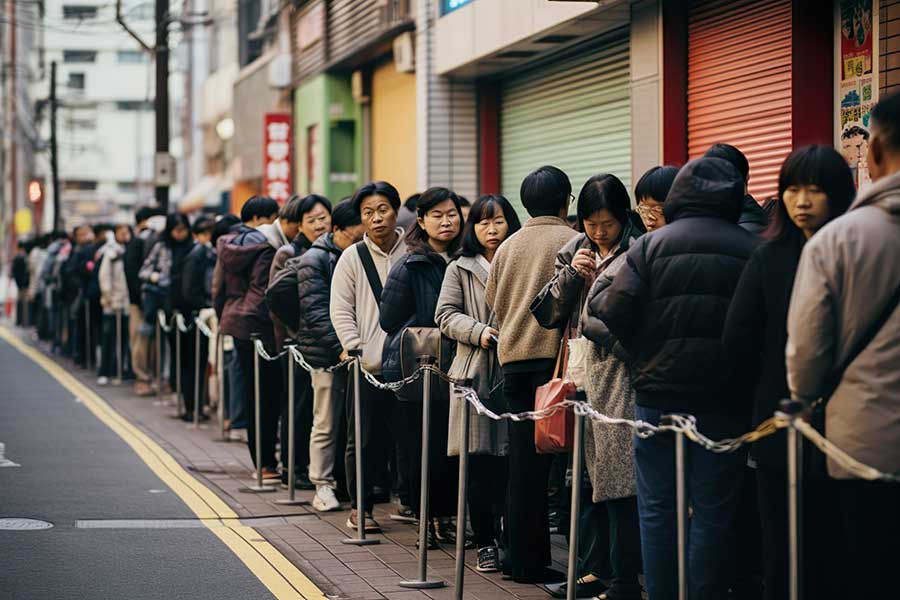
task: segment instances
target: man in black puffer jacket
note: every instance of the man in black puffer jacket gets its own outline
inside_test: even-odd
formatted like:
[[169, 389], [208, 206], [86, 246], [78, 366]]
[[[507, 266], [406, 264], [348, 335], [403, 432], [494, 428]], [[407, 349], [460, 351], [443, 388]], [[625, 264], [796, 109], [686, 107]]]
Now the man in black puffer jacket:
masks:
[[[300, 351], [311, 366], [317, 368], [331, 367], [344, 357], [343, 349], [332, 324], [329, 309], [332, 278], [335, 266], [343, 250], [362, 239], [364, 231], [360, 216], [348, 200], [335, 205], [331, 215], [332, 231], [318, 238], [304, 255], [287, 261], [285, 268], [295, 271], [299, 297], [299, 326], [297, 331], [292, 333]], [[317, 511], [323, 512], [337, 509], [339, 505], [335, 492], [337, 485], [335, 474], [336, 456], [342, 455], [338, 446], [339, 424], [343, 422], [343, 408], [348, 370], [343, 369], [333, 373], [323, 371], [311, 373], [313, 396], [313, 423], [309, 446], [309, 479], [317, 488], [312, 504]]]
[[[757, 237], [738, 226], [744, 194], [744, 180], [731, 163], [717, 158], [701, 158], [685, 164], [674, 181], [664, 208], [667, 226], [634, 242], [597, 315], [633, 356], [632, 377], [636, 393], [636, 417], [655, 424], [663, 414], [688, 413], [696, 416], [699, 430], [715, 440], [742, 433], [744, 407], [734, 406], [729, 392], [727, 363], [720, 339], [729, 303], [745, 264], [757, 243]], [[731, 578], [734, 524], [745, 454], [713, 454], [690, 442], [686, 449], [688, 501], [694, 510], [691, 522], [688, 574], [691, 599], [725, 599]], [[676, 502], [673, 434], [662, 434], [634, 441], [642, 544], [647, 589], [651, 598], [668, 600], [677, 597], [677, 566], [670, 556], [676, 544]]]

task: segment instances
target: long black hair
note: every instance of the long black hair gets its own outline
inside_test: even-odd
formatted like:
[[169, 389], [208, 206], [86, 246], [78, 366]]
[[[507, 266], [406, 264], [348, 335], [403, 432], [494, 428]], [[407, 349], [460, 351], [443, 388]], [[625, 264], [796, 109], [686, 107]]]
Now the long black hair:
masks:
[[[442, 187], [433, 187], [423, 192], [416, 206], [417, 218], [423, 218], [434, 207], [448, 200], [452, 201], [461, 220], [462, 214], [461, 205], [458, 195], [450, 189]], [[418, 252], [427, 251], [428, 245], [428, 234], [416, 221], [406, 234], [405, 239], [410, 252]], [[458, 248], [461, 240], [462, 224], [460, 222], [460, 230], [457, 235], [450, 243], [448, 247], [448, 254], [454, 254]]]
[[790, 186], [816, 185], [827, 195], [829, 212], [827, 222], [832, 220], [846, 212], [855, 197], [856, 191], [852, 173], [845, 159], [833, 147], [822, 145], [809, 145], [794, 150], [783, 163], [779, 174], [778, 193], [774, 208], [774, 213], [769, 225], [764, 234], [767, 239], [782, 240], [794, 235], [802, 235], [800, 229], [790, 218], [783, 200], [785, 191]]
[[508, 223], [508, 230], [506, 239], [521, 228], [521, 224], [515, 210], [507, 199], [501, 195], [488, 194], [480, 196], [472, 206], [463, 230], [461, 245], [459, 252], [460, 256], [472, 257], [485, 253], [485, 248], [479, 241], [475, 232], [475, 225], [485, 219], [493, 218], [499, 209]]
[[[179, 225], [183, 225], [190, 233], [191, 229], [190, 221], [185, 214], [178, 212], [167, 214], [165, 229], [162, 236], [162, 240], [169, 245], [184, 243], [175, 240], [172, 236], [172, 231]], [[191, 240], [189, 234], [185, 241]]]

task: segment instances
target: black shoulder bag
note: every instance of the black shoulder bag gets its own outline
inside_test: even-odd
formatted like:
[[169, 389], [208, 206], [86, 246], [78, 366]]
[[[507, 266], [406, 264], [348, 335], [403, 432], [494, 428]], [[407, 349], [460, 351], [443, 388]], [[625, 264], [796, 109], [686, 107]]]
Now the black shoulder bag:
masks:
[[370, 251], [364, 240], [356, 243], [359, 257], [361, 262], [377, 305], [380, 303], [383, 287], [372, 256]]

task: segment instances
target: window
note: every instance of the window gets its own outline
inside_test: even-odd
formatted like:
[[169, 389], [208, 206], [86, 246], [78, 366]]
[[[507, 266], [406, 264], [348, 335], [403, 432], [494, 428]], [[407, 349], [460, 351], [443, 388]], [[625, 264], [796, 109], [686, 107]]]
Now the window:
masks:
[[80, 20], [87, 19], [93, 19], [97, 17], [98, 13], [98, 6], [82, 5], [63, 5], [63, 19], [76, 19]]
[[148, 100], [136, 100], [138, 101], [131, 100], [127, 101], [117, 101], [116, 106], [117, 110], [124, 111], [128, 111], [153, 110], [153, 102]]
[[75, 90], [85, 90], [85, 74], [78, 72], [70, 72], [68, 76], [67, 88]]
[[88, 116], [73, 116], [64, 120], [65, 127], [71, 129], [95, 130], [97, 126], [96, 118]]
[[117, 188], [119, 192], [124, 193], [132, 193], [136, 192], [137, 187], [135, 181], [118, 181], [117, 184]]
[[92, 50], [63, 50], [63, 62], [68, 63], [92, 63], [96, 62], [97, 52]]
[[138, 50], [119, 50], [117, 53], [117, 62], [120, 64], [136, 64], [148, 62], [148, 57], [145, 52]]
[[95, 180], [68, 180], [63, 183], [63, 191], [92, 191], [97, 189], [99, 183]]

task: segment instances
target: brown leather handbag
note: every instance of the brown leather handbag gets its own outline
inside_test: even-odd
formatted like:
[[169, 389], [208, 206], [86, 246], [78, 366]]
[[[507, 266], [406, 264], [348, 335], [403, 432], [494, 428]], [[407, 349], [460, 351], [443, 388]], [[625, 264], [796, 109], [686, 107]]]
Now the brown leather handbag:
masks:
[[[401, 332], [400, 347], [400, 370], [403, 378], [410, 377], [419, 367], [417, 359], [422, 356], [431, 356], [437, 358], [436, 366], [446, 373], [453, 359], [455, 352], [455, 343], [443, 336], [437, 327], [408, 327]], [[415, 382], [401, 389], [397, 394], [400, 399], [415, 402], [421, 402], [423, 388], [423, 377]], [[447, 386], [436, 386], [439, 378], [432, 376], [432, 393]]]
[[[564, 453], [572, 450], [574, 433], [574, 413], [567, 408], [558, 410], [551, 416], [535, 422], [535, 444], [536, 452], [540, 454]], [[535, 410], [542, 410], [559, 404], [565, 400], [575, 398], [576, 388], [572, 382], [565, 378], [568, 360], [568, 342], [569, 332], [568, 327], [562, 339], [552, 379], [547, 383], [537, 388], [535, 395]]]

